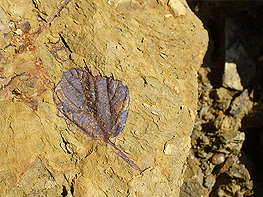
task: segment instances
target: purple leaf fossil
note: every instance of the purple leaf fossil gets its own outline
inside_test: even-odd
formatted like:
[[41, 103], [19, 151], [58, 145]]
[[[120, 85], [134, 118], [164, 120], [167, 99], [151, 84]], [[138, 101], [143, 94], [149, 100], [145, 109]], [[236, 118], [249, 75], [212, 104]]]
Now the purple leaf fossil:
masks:
[[123, 130], [128, 116], [129, 96], [128, 87], [123, 85], [120, 81], [113, 80], [112, 78], [98, 76], [94, 77], [84, 70], [80, 68], [72, 68], [65, 72], [63, 74], [62, 80], [60, 81], [55, 89], [54, 100], [58, 108], [58, 112], [59, 116], [63, 117], [68, 125], [77, 127], [77, 129], [81, 130], [91, 138], [95, 140], [100, 140], [110, 145], [113, 151], [131, 166], [140, 173], [143, 171], [119, 149], [108, 139], [112, 137], [115, 137]]

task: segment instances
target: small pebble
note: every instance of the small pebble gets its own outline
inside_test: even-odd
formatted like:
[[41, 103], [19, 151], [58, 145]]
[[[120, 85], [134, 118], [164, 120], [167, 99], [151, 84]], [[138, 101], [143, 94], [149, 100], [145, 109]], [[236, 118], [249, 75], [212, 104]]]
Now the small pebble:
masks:
[[215, 153], [213, 157], [212, 158], [212, 163], [216, 165], [222, 164], [225, 160], [225, 157], [223, 153]]

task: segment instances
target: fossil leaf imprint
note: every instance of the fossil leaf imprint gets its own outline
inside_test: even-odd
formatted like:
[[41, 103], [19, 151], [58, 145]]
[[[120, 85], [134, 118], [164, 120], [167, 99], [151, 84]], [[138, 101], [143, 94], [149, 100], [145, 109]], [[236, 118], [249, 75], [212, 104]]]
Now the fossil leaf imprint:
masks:
[[114, 152], [140, 173], [143, 171], [109, 140], [110, 137], [116, 137], [123, 129], [128, 116], [129, 96], [128, 87], [123, 85], [120, 81], [113, 80], [112, 78], [97, 76], [96, 78], [80, 68], [72, 68], [65, 72], [64, 71], [62, 79], [58, 84], [55, 90], [54, 99], [59, 111], [59, 115], [65, 119], [68, 125], [75, 126], [93, 139], [103, 141], [110, 145]]

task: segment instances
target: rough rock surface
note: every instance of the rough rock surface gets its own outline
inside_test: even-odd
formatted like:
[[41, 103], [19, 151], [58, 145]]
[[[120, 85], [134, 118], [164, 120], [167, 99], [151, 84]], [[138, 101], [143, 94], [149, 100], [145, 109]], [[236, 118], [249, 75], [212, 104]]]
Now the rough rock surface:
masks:
[[[188, 1], [190, 6], [203, 22], [209, 33], [209, 49], [205, 57], [203, 66], [199, 70], [199, 91], [200, 97], [198, 105], [200, 109], [192, 135], [192, 147], [188, 160], [188, 166], [185, 173], [185, 182], [181, 189], [181, 196], [225, 196], [262, 196], [263, 190], [263, 174], [262, 167], [263, 163], [262, 134], [263, 91], [262, 84], [263, 65], [262, 14], [263, 3], [258, 1], [253, 3], [242, 1]], [[229, 80], [230, 87], [223, 83], [226, 76]], [[225, 66], [232, 64], [232, 71], [228, 72]]]
[[[199, 20], [190, 10], [185, 1], [178, 3], [173, 0], [169, 7], [166, 1], [124, 1], [94, 1], [74, 0], [63, 10], [61, 14], [39, 38], [36, 43], [36, 50], [43, 63], [50, 81], [50, 87], [38, 97], [39, 105], [37, 111], [33, 109], [16, 99], [8, 99], [0, 102], [0, 159], [0, 196], [88, 196], [178, 196], [183, 176], [183, 167], [190, 148], [190, 134], [194, 124], [197, 101], [197, 73], [207, 48], [207, 34]], [[89, 139], [82, 133], [73, 133], [68, 129], [64, 120], [57, 116], [57, 108], [53, 101], [53, 91], [55, 86], [61, 78], [64, 71], [72, 67], [84, 67], [94, 75], [111, 76], [128, 86], [130, 94], [130, 112], [125, 128], [115, 141], [116, 146], [123, 150], [144, 171], [139, 174], [114, 153], [107, 145]], [[31, 1], [8, 0], [0, 2], [1, 6], [10, 19], [27, 18], [33, 28], [38, 25], [38, 15], [44, 19], [54, 11], [61, 1], [53, 0]], [[68, 49], [68, 53], [60, 54], [60, 62], [51, 55], [45, 43], [56, 43], [60, 38]], [[185, 8], [185, 12], [180, 11], [180, 17], [175, 14], [177, 4], [182, 11], [182, 4]]]
[[240, 77], [237, 71], [237, 68], [235, 63], [231, 63], [227, 62], [226, 61], [225, 66], [223, 78], [223, 85], [224, 87], [233, 89], [241, 91], [243, 90], [243, 86], [242, 86]]

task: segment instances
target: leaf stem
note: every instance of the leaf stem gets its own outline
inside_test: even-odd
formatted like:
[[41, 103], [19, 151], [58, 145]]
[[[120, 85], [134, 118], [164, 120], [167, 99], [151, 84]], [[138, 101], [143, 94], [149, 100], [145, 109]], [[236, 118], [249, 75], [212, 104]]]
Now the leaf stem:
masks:
[[114, 152], [119, 156], [132, 167], [136, 170], [141, 174], [142, 170], [130, 159], [122, 152], [124, 151], [122, 151], [118, 148], [108, 139], [106, 142], [110, 145]]
[[34, 38], [33, 40], [36, 41], [41, 33], [47, 29], [50, 25], [52, 21], [54, 21], [55, 18], [59, 16], [61, 12], [71, 0], [63, 0], [60, 5], [56, 11], [47, 18], [47, 23], [43, 26], [35, 33]]

